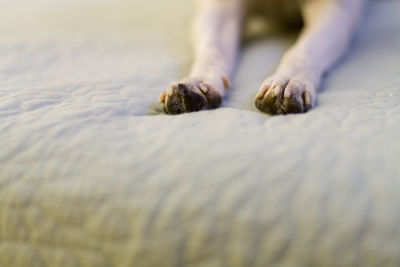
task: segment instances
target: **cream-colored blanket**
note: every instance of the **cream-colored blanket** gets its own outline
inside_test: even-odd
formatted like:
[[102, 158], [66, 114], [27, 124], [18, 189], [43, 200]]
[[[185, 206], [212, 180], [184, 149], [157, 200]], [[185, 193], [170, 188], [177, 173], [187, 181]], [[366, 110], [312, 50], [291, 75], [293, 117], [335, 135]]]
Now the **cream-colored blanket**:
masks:
[[221, 109], [177, 116], [165, 116], [156, 103], [159, 93], [171, 82], [183, 76], [191, 60], [187, 29], [193, 6], [190, 1], [166, 0], [101, 1], [87, 0], [25, 0], [9, 1], [1, 0], [0, 49], [0, 267], [73, 266], [170, 267], [180, 266], [201, 267], [294, 266], [400, 266], [400, 1], [376, 1], [368, 6], [349, 53], [326, 78], [318, 98], [318, 106], [308, 114], [273, 117], [257, 112], [253, 105], [253, 98], [262, 79], [273, 71], [283, 52], [294, 40], [294, 35], [282, 33], [246, 42], [231, 90]]

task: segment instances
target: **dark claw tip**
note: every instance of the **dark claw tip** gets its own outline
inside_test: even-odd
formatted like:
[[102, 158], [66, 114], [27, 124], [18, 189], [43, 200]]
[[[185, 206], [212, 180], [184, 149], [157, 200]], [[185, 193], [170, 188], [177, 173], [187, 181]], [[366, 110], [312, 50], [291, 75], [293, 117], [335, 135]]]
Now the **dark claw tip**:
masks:
[[183, 84], [178, 84], [178, 92], [182, 93], [183, 92], [187, 91], [188, 90], [186, 86]]

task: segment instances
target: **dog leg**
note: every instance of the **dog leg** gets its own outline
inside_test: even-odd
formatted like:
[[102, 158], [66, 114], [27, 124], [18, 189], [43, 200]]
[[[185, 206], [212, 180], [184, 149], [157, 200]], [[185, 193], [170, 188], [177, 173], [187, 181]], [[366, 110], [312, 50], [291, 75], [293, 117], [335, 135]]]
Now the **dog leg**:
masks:
[[163, 104], [165, 112], [171, 114], [178, 114], [219, 107], [222, 101], [222, 97], [229, 86], [229, 77], [233, 68], [236, 58], [238, 49], [241, 30], [242, 18], [242, 0], [202, 0], [200, 4], [199, 12], [194, 21], [194, 34], [193, 38], [195, 50], [195, 61], [189, 76], [178, 82], [172, 83], [168, 89], [160, 95], [159, 102]]
[[299, 39], [291, 49], [284, 55], [280, 64], [275, 74], [264, 81], [261, 86], [255, 100], [255, 104], [258, 109], [264, 112], [272, 114], [276, 114], [299, 113], [304, 112], [314, 107], [316, 99], [316, 90], [320, 84], [322, 76], [337, 60], [345, 51], [351, 38], [352, 34], [361, 12], [362, 8], [363, 0], [303, 0], [302, 11], [305, 25], [300, 35]]

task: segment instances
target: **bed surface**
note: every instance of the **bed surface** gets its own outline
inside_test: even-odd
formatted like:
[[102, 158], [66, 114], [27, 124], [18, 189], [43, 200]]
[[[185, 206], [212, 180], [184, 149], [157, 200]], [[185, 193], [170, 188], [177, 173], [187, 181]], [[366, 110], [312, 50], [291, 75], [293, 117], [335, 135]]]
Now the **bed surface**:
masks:
[[231, 90], [220, 109], [178, 116], [164, 115], [156, 101], [160, 92], [171, 82], [183, 76], [191, 60], [187, 29], [193, 6], [190, 1], [167, 0], [125, 1], [81, 1], [20, 0], [2, 2], [0, 36], [0, 266], [125, 266], [144, 267], [194, 266], [198, 267], [245, 266], [400, 266], [400, 1], [374, 1], [368, 7], [349, 52], [325, 79], [315, 109], [303, 115], [271, 116], [257, 112], [253, 105], [253, 100], [262, 79], [273, 71], [281, 55], [296, 40], [293, 34], [280, 33], [246, 43]]

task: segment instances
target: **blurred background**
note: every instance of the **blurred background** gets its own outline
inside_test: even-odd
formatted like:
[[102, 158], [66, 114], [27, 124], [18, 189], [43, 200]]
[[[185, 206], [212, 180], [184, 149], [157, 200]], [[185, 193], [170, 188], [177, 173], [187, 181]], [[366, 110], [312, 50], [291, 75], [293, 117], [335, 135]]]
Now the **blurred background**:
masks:
[[[0, 75], [0, 83], [12, 83], [14, 79], [23, 78], [33, 86], [36, 82], [40, 83], [48, 76], [57, 77], [58, 81], [77, 83], [111, 78], [116, 81], [128, 80], [137, 85], [135, 90], [151, 101], [150, 108], [140, 112], [142, 114], [159, 114], [161, 110], [156, 101], [160, 92], [173, 81], [181, 78], [188, 73], [192, 59], [190, 39], [190, 26], [196, 1], [160, 0], [139, 1], [141, 0], [127, 1], [123, 0], [115, 1], [104, 0], [64, 1], [39, 0], [34, 2], [26, 0], [10, 1], [1, 0], [0, 50], [4, 61]], [[252, 46], [247, 46], [250, 52], [240, 59], [245, 64], [257, 64], [256, 69], [240, 71], [237, 75], [246, 77], [246, 90], [231, 90], [224, 105], [253, 110], [253, 98], [261, 81], [274, 70], [282, 54], [295, 40], [296, 33], [275, 33], [273, 38], [260, 40]], [[150, 72], [158, 73], [145, 83], [146, 89], [142, 88], [140, 81], [146, 78], [151, 78]], [[24, 62], [16, 59], [15, 55], [25, 53]], [[10, 70], [14, 75], [6, 75]], [[248, 36], [250, 41], [255, 36]], [[255, 29], [260, 29], [260, 23]], [[240, 84], [241, 78], [235, 84]], [[133, 76], [142, 78], [134, 79]]]
[[304, 115], [270, 116], [255, 110], [253, 100], [261, 81], [273, 72], [283, 53], [296, 40], [296, 32], [277, 31], [246, 38], [232, 87], [220, 109], [176, 116], [165, 116], [157, 102], [158, 96], [168, 85], [186, 74], [192, 58], [189, 39], [189, 26], [194, 6], [190, 0], [20, 0], [0, 2], [0, 266], [133, 266], [138, 267], [219, 266], [400, 266], [399, 160], [400, 150], [400, 1], [371, 1], [347, 54], [326, 77], [319, 94], [317, 107]]

